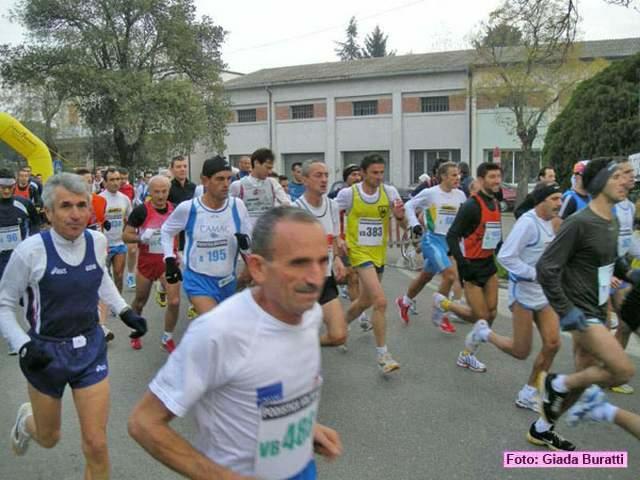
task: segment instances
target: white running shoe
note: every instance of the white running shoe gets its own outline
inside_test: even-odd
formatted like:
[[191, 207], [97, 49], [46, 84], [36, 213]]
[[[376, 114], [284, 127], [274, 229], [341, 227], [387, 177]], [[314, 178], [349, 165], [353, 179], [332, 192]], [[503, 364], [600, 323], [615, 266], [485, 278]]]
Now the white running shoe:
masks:
[[570, 426], [575, 426], [582, 421], [594, 421], [601, 422], [605, 420], [603, 416], [601, 407], [607, 403], [606, 396], [602, 389], [595, 385], [593, 385], [584, 391], [580, 399], [565, 413], [565, 422]]
[[409, 313], [413, 315], [418, 315], [419, 313], [417, 309], [417, 304], [416, 300], [412, 300], [409, 306]]
[[457, 366], [464, 368], [468, 368], [470, 371], [481, 373], [487, 371], [486, 365], [481, 362], [476, 358], [474, 354], [470, 353], [465, 355], [464, 352], [460, 352], [456, 362]]
[[349, 299], [348, 293], [348, 289], [346, 285], [339, 285], [338, 288], [340, 294], [340, 298], [341, 297], [345, 299]]
[[484, 332], [490, 330], [488, 323], [482, 319], [477, 321], [474, 325], [472, 329], [467, 335], [465, 339], [465, 348], [470, 352], [475, 352], [478, 348], [480, 344], [484, 342], [482, 339], [487, 337], [483, 337]]
[[136, 287], [136, 282], [135, 277], [133, 274], [129, 273], [127, 275], [127, 288], [130, 289], [135, 289]]
[[20, 456], [24, 455], [28, 448], [31, 437], [25, 430], [25, 421], [28, 416], [32, 415], [32, 409], [31, 404], [27, 402], [21, 405], [18, 410], [15, 423], [11, 430], [11, 438], [12, 448], [15, 455]]
[[367, 332], [373, 329], [373, 325], [372, 324], [365, 313], [363, 312], [358, 319], [360, 327], [363, 332]]
[[395, 371], [400, 368], [400, 364], [394, 360], [389, 352], [382, 355], [378, 355], [378, 360], [377, 358], [378, 365], [384, 375]]
[[526, 385], [518, 392], [515, 402], [516, 406], [525, 409], [531, 410], [535, 412], [539, 412], [539, 401], [537, 389]]

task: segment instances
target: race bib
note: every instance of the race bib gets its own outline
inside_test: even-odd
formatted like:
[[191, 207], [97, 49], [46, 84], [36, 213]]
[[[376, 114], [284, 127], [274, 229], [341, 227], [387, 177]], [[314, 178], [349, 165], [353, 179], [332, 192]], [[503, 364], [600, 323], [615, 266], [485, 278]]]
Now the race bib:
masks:
[[446, 205], [443, 205], [437, 209], [436, 216], [436, 220], [434, 228], [434, 233], [446, 236], [452, 224], [455, 219], [457, 213], [457, 209], [458, 208]]
[[610, 264], [598, 268], [598, 304], [603, 305], [608, 302], [610, 291], [610, 287], [611, 281], [613, 274], [614, 268], [614, 264]]
[[482, 249], [489, 250], [494, 250], [500, 242], [502, 237], [501, 228], [501, 222], [487, 222], [485, 226], [485, 230], [482, 243]]
[[312, 458], [313, 454], [313, 430], [315, 423], [320, 393], [320, 387], [306, 394], [288, 401], [275, 401], [262, 404], [259, 409], [259, 417], [257, 450], [255, 454], [255, 473], [257, 478], [269, 480], [280, 480], [292, 477], [302, 471]]
[[156, 254], [163, 254], [163, 248], [161, 242], [161, 230], [155, 230], [148, 244], [149, 249], [149, 253]]
[[107, 211], [105, 218], [110, 222], [110, 226], [111, 226], [110, 230], [117, 232], [123, 229], [123, 211], [120, 209], [114, 209]]
[[618, 240], [618, 256], [621, 257], [625, 255], [629, 252], [631, 246], [632, 236], [632, 231], [629, 229], [621, 229], [619, 233]]
[[228, 275], [233, 268], [233, 259], [229, 253], [229, 242], [227, 238], [212, 240], [197, 240], [192, 251], [192, 260], [198, 265], [194, 270], [203, 274], [216, 277], [224, 277]]
[[358, 226], [358, 245], [363, 246], [383, 246], [383, 224], [382, 219], [368, 218], [360, 218]]
[[0, 251], [14, 250], [22, 240], [22, 236], [19, 225], [13, 225], [15, 226], [4, 227], [0, 228]]

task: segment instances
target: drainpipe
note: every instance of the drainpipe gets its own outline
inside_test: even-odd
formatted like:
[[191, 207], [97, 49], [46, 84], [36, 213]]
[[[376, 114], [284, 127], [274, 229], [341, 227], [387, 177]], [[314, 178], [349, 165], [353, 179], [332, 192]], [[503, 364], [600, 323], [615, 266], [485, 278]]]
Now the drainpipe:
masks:
[[470, 173], [474, 171], [472, 163], [473, 153], [473, 89], [472, 85], [473, 79], [471, 67], [467, 67], [468, 87], [468, 145], [469, 157], [468, 161]]
[[268, 97], [268, 129], [269, 149], [273, 151], [272, 126], [272, 115], [273, 111], [272, 106], [272, 92], [268, 85], [265, 89], [267, 93]]

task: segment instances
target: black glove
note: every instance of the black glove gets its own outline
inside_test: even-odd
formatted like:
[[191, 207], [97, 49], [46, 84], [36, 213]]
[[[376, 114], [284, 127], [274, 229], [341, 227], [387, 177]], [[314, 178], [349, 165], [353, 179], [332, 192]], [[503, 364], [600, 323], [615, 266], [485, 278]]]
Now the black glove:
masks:
[[124, 324], [135, 331], [128, 336], [131, 338], [137, 338], [141, 337], [145, 335], [147, 331], [147, 323], [145, 318], [139, 315], [131, 309], [129, 308], [120, 313], [120, 317]]
[[249, 253], [249, 251], [251, 247], [251, 241], [249, 236], [245, 234], [241, 233], [237, 233], [233, 234], [235, 235], [238, 245], [239, 249], [244, 253]]
[[47, 367], [52, 360], [50, 356], [31, 341], [29, 341], [20, 348], [19, 353], [19, 360], [20, 366], [23, 371], [33, 371], [31, 372], [39, 371]]
[[424, 230], [422, 226], [421, 225], [417, 225], [412, 228], [412, 229], [414, 236], [418, 237], [422, 236]]
[[178, 266], [176, 258], [172, 257], [165, 258], [165, 278], [169, 284], [174, 284], [182, 280], [182, 275], [179, 266]]
[[111, 224], [109, 220], [105, 220], [102, 226], [104, 231], [109, 231], [111, 228]]

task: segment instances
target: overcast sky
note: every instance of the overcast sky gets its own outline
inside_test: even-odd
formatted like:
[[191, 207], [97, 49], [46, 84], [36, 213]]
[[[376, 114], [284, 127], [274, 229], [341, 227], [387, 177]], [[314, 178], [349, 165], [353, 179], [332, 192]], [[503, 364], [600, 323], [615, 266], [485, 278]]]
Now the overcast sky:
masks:
[[[316, 2], [293, 0], [248, 1], [242, 0], [221, 1], [195, 0], [199, 13], [208, 15], [229, 32], [223, 50], [223, 58], [229, 70], [247, 73], [264, 68], [332, 61], [337, 61], [334, 42], [343, 40], [348, 19], [353, 15], [357, 17], [360, 41], [378, 24], [389, 37], [388, 46], [399, 54], [437, 51], [468, 48], [470, 34], [501, 1], [496, 0], [324, 0]], [[637, 11], [608, 5], [602, 0], [580, 0], [580, 12], [582, 17], [580, 38], [591, 40], [640, 36], [640, 15]], [[22, 35], [22, 29], [4, 17], [0, 19], [0, 43], [20, 43]], [[0, 0], [1, 11], [5, 14], [15, 1]]]

